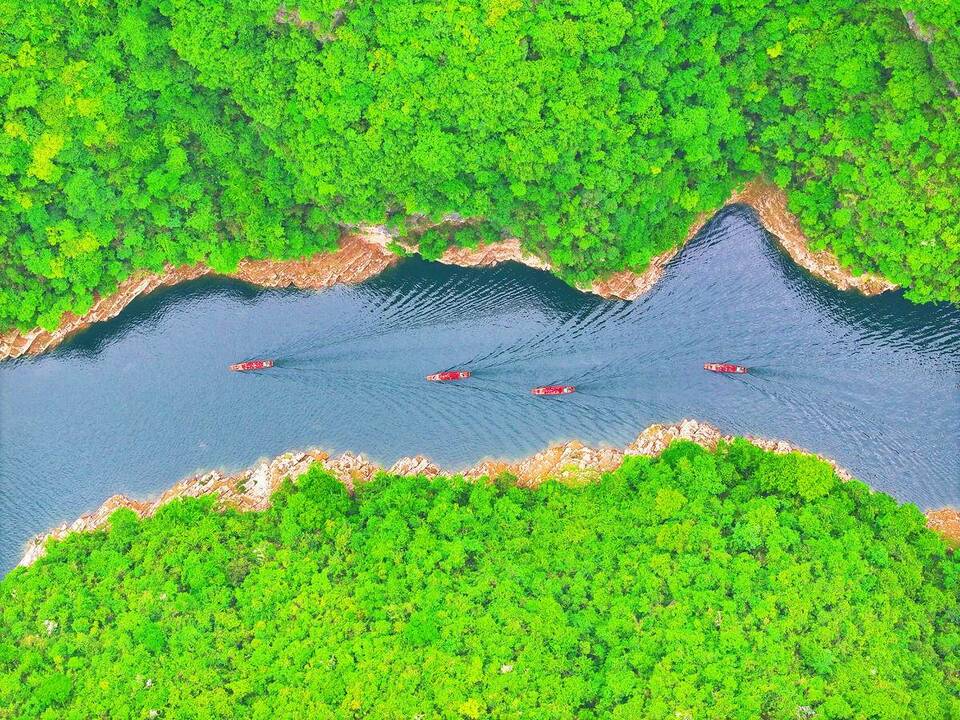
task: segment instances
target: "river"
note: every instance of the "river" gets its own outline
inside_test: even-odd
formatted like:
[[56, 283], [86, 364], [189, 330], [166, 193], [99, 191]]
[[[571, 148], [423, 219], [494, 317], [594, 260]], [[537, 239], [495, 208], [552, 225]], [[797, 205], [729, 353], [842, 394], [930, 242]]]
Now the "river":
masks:
[[[726, 432], [781, 438], [833, 458], [873, 487], [925, 508], [960, 503], [960, 310], [954, 306], [912, 305], [895, 292], [872, 298], [837, 291], [806, 274], [786, 258], [745, 207], [723, 211], [673, 261], [656, 289], [636, 302], [611, 301], [576, 291], [548, 274], [511, 263], [491, 269], [464, 269], [410, 259], [359, 286], [340, 286], [321, 292], [263, 290], [225, 279], [203, 279], [137, 299], [115, 320], [95, 325], [47, 355], [0, 364], [0, 568], [12, 567], [30, 536], [96, 507], [112, 493], [149, 497], [198, 469], [247, 467], [259, 458], [310, 446], [362, 452], [386, 465], [403, 455], [424, 453], [446, 468], [465, 467], [484, 456], [523, 457], [554, 441], [578, 438], [590, 443], [625, 444], [647, 425], [690, 417], [711, 421]], [[270, 372], [243, 374], [226, 371], [229, 363], [253, 357], [276, 357], [279, 366]], [[473, 369], [475, 378], [445, 385], [424, 382], [424, 374], [451, 367]], [[564, 398], [533, 398], [530, 387], [555, 382], [574, 383], [579, 392]], [[704, 360], [747, 364], [753, 371], [744, 377], [719, 376], [702, 370]]]

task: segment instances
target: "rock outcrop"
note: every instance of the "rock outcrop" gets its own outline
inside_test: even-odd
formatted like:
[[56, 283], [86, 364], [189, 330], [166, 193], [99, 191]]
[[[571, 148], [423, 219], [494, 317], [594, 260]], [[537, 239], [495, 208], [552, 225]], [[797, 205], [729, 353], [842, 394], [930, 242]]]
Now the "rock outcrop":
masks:
[[960, 549], [960, 509], [949, 507], [928, 511], [926, 514], [928, 520], [927, 525], [930, 529], [944, 536], [953, 547]]
[[811, 273], [841, 290], [855, 290], [869, 297], [898, 288], [895, 284], [875, 274], [867, 273], [857, 276], [841, 266], [835, 255], [827, 251], [814, 252], [809, 247], [809, 239], [804, 235], [797, 218], [789, 209], [786, 193], [777, 186], [762, 179], [758, 179], [746, 185], [741, 191], [735, 192], [727, 202], [728, 205], [737, 203], [747, 205], [755, 211], [762, 224], [777, 240], [780, 245], [793, 261]]
[[440, 263], [465, 267], [490, 267], [505, 262], [517, 262], [538, 270], [551, 270], [550, 265], [538, 256], [522, 251], [520, 240], [513, 238], [471, 249], [458, 247], [448, 248], [438, 260]]
[[[73, 532], [92, 531], [104, 526], [112, 512], [122, 507], [129, 508], [142, 517], [151, 516], [162, 506], [178, 498], [214, 495], [220, 507], [232, 507], [242, 511], [261, 510], [269, 506], [271, 496], [287, 477], [294, 481], [316, 461], [331, 472], [352, 492], [358, 484], [370, 482], [382, 468], [362, 455], [348, 452], [334, 457], [322, 450], [311, 449], [306, 451], [285, 453], [271, 460], [262, 460], [248, 469], [235, 473], [213, 470], [185, 478], [153, 500], [134, 500], [121, 495], [113, 495], [95, 511], [37, 536], [28, 542], [20, 565], [27, 566], [43, 555], [47, 539], [60, 539]], [[592, 448], [576, 440], [551, 446], [527, 458], [515, 461], [486, 459], [464, 470], [447, 472], [422, 455], [400, 458], [385, 471], [393, 475], [435, 477], [442, 474], [460, 475], [467, 479], [494, 478], [506, 473], [513, 476], [520, 487], [535, 488], [548, 479], [577, 484], [595, 481], [603, 473], [616, 469], [630, 455], [657, 456], [676, 439], [688, 440], [713, 450], [719, 441], [734, 439], [709, 423], [686, 419], [674, 424], [659, 424], [648, 427], [623, 449], [608, 446]], [[747, 437], [753, 444], [776, 453], [809, 452], [784, 441]], [[954, 537], [960, 538], [960, 513], [951, 510], [952, 516], [931, 514], [931, 528], [953, 527]], [[851, 474], [825, 457], [842, 479], [849, 479]], [[934, 525], [934, 515], [942, 525]]]
[[[378, 274], [400, 260], [387, 246], [396, 240], [384, 226], [363, 226], [357, 232], [345, 237], [339, 250], [300, 260], [278, 261], [266, 260], [241, 262], [237, 271], [228, 276], [266, 287], [296, 287], [306, 289], [323, 289], [339, 283], [358, 283]], [[773, 184], [758, 179], [732, 195], [725, 205], [746, 204], [755, 211], [766, 229], [774, 235], [793, 260], [813, 274], [841, 289], [852, 289], [871, 296], [897, 287], [879, 276], [868, 274], [855, 276], [841, 266], [831, 252], [812, 252], [797, 220], [788, 209], [786, 194]], [[175, 268], [170, 267], [160, 274], [137, 273], [121, 283], [114, 294], [97, 299], [90, 311], [82, 316], [66, 313], [57, 329], [51, 333], [38, 327], [26, 332], [12, 330], [0, 335], [0, 360], [38, 353], [53, 348], [69, 336], [93, 323], [113, 318], [134, 299], [161, 287], [173, 285], [213, 273], [205, 264]], [[537, 256], [524, 251], [516, 238], [473, 248], [448, 248], [438, 262], [466, 267], [488, 267], [504, 262], [517, 262], [541, 270], [551, 270], [549, 263]], [[644, 272], [620, 271], [581, 289], [608, 298], [634, 300], [649, 291], [662, 276], [668, 263], [679, 250], [677, 246], [653, 258]], [[711, 214], [703, 214], [691, 227], [684, 242], [693, 238], [710, 218]], [[447, 222], [466, 222], [456, 216], [449, 216]]]

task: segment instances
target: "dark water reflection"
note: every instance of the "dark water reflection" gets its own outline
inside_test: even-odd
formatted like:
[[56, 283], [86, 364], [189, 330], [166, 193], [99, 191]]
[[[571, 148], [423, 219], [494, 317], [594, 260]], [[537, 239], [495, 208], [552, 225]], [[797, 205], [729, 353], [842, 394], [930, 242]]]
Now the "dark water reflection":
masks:
[[[305, 446], [358, 450], [387, 465], [401, 455], [423, 452], [448, 468], [463, 467], [486, 455], [517, 457], [536, 451], [549, 442], [577, 437], [592, 443], [625, 444], [647, 425], [689, 416], [713, 421], [726, 431], [783, 438], [833, 457], [872, 486], [925, 507], [960, 503], [960, 375], [960, 311], [951, 306], [914, 306], [893, 293], [872, 299], [837, 291], [799, 271], [768, 239], [747, 210], [735, 207], [717, 217], [669, 268], [658, 288], [637, 302], [607, 301], [574, 291], [547, 274], [511, 264], [483, 271], [454, 268], [412, 259], [365, 284], [318, 293], [258, 290], [240, 283], [209, 278], [140, 299], [115, 320], [92, 328], [50, 355], [0, 366], [0, 566], [13, 565], [29, 535], [95, 507], [114, 492], [147, 497], [198, 468], [247, 466], [258, 458]], [[250, 376], [226, 372], [228, 362], [262, 355], [280, 359], [277, 370]], [[704, 360], [740, 361], [756, 370], [745, 378], [722, 377], [702, 371]], [[474, 380], [441, 386], [423, 381], [424, 374], [452, 366], [474, 369]], [[563, 381], [578, 385], [577, 395], [556, 399], [530, 397], [533, 385]]]

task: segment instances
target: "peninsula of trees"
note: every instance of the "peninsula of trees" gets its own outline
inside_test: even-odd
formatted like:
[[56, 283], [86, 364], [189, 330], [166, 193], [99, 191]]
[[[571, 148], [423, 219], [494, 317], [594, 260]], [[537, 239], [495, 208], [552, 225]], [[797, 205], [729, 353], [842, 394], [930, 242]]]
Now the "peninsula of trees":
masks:
[[55, 327], [66, 310], [82, 313], [135, 270], [202, 262], [226, 273], [242, 258], [294, 258], [334, 248], [341, 232], [362, 222], [385, 222], [402, 229], [414, 215], [439, 220], [452, 212], [479, 222], [420, 237], [425, 256], [438, 255], [447, 244], [470, 245], [508, 235], [520, 238], [568, 281], [580, 283], [619, 269], [643, 270], [652, 257], [680, 243], [697, 215], [717, 209], [737, 186], [761, 174], [783, 187], [814, 248], [828, 248], [853, 272], [874, 271], [903, 286], [913, 300], [960, 300], [960, 101], [955, 97], [960, 69], [960, 5], [950, 0], [898, 3], [885, 0], [666, 0], [658, 3], [494, 0], [308, 0], [296, 6], [272, 0], [145, 0], [137, 3], [0, 0], [0, 328]]
[[108, 530], [68, 535], [29, 568], [15, 569], [0, 584], [0, 716], [15, 718], [416, 718], [617, 718], [730, 720], [953, 719], [960, 715], [960, 557], [924, 526], [922, 513], [856, 481], [840, 482], [828, 464], [809, 455], [768, 453], [741, 439], [712, 450], [678, 440], [657, 459], [634, 456], [596, 482], [546, 483], [535, 490], [518, 488], [507, 476], [491, 480], [381, 476], [349, 493], [318, 465], [274, 494], [271, 508], [261, 512], [214, 511], [212, 497], [175, 501], [143, 521], [127, 509], [115, 511]]

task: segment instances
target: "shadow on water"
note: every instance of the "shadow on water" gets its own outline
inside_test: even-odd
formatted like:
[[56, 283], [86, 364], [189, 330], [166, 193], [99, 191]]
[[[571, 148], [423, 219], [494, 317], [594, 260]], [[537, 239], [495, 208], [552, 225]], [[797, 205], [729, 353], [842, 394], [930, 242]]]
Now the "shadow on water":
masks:
[[[385, 465], [404, 454], [423, 453], [453, 470], [487, 456], [520, 457], [567, 438], [624, 445], [648, 424], [695, 417], [714, 422], [727, 432], [782, 438], [833, 457], [875, 487], [927, 507], [960, 502], [960, 375], [960, 310], [951, 306], [913, 306], [895, 292], [871, 299], [832, 288], [795, 266], [759, 226], [751, 210], [735, 206], [719, 214], [669, 265], [661, 282], [638, 302], [609, 301], [577, 291], [548, 274], [511, 263], [485, 270], [457, 268], [411, 258], [359, 286], [340, 286], [321, 292], [262, 290], [234, 280], [207, 277], [137, 299], [116, 319], [88, 328], [53, 353], [0, 367], [0, 565], [11, 566], [28, 536], [93, 508], [114, 492], [147, 497], [197, 469], [224, 466], [238, 468], [295, 447], [362, 451]], [[703, 372], [704, 361], [729, 361], [751, 366], [748, 376], [730, 377]], [[257, 357], [275, 358], [274, 370], [245, 374], [226, 371], [227, 364]], [[575, 396], [539, 399], [528, 392], [537, 385], [575, 383]], [[473, 378], [448, 384], [427, 383], [425, 374], [453, 368], [473, 370]]]
[[[171, 287], [165, 287], [135, 299], [116, 317], [108, 321], [94, 324], [81, 331], [47, 354], [54, 357], [68, 359], [81, 357], [89, 360], [94, 359], [109, 345], [120, 343], [132, 334], [144, 336], [156, 331], [171, 313], [187, 311], [192, 307], [206, 303], [224, 301], [242, 303], [255, 303], [263, 294], [279, 292], [225, 277], [205, 276], [192, 281]], [[301, 292], [296, 289], [282, 292]]]

